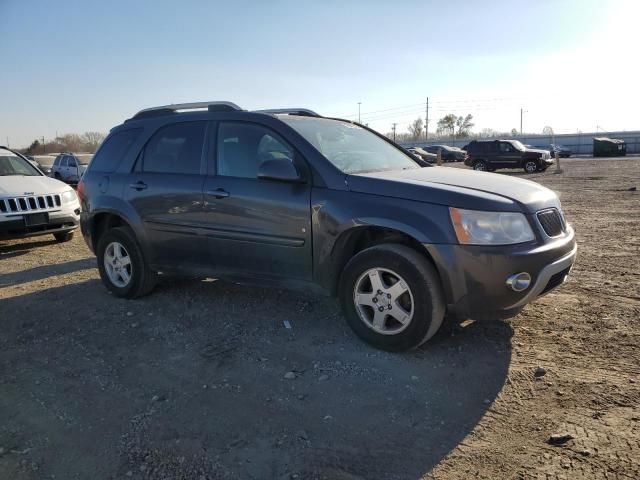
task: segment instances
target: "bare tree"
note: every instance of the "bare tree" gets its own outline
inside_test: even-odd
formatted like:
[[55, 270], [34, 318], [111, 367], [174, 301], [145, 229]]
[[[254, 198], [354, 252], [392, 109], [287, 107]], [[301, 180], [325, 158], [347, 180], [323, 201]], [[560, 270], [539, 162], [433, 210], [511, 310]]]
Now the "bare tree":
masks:
[[454, 114], [448, 114], [443, 117], [437, 122], [437, 133], [439, 134], [450, 133], [451, 136], [454, 136], [455, 132], [455, 125], [457, 118]]
[[470, 113], [464, 117], [460, 116], [456, 119], [457, 132], [456, 135], [459, 138], [463, 138], [468, 137], [474, 125], [472, 121], [473, 117]]
[[423, 129], [423, 122], [422, 118], [418, 118], [412, 122], [409, 126], [408, 128], [410, 137], [414, 140], [418, 140], [421, 136]]
[[91, 152], [95, 152], [95, 151], [105, 137], [104, 133], [98, 132], [91, 131], [83, 133], [81, 137], [84, 145], [84, 149]]
[[453, 137], [464, 138], [469, 136], [474, 125], [473, 121], [473, 116], [469, 114], [465, 116], [457, 116], [454, 114], [447, 114], [438, 121], [437, 132], [438, 134], [449, 133]]

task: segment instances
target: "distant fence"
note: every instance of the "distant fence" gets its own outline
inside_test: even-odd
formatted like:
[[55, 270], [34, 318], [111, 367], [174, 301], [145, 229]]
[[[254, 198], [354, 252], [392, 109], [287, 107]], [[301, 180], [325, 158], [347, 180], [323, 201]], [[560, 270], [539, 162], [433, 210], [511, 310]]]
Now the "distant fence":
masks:
[[[619, 131], [617, 132], [601, 132], [566, 134], [558, 134], [553, 137], [546, 135], [520, 135], [504, 137], [493, 137], [481, 138], [481, 140], [486, 140], [507, 139], [518, 140], [523, 143], [537, 147], [547, 148], [552, 143], [568, 147], [575, 154], [593, 155], [593, 137], [606, 137], [620, 139], [624, 140], [627, 145], [627, 153], [630, 154], [640, 153], [640, 131]], [[458, 147], [462, 147], [475, 138], [466, 138], [464, 139], [443, 139], [428, 141], [423, 140], [412, 142], [399, 142], [406, 147], [422, 146], [432, 144], [444, 144]]]

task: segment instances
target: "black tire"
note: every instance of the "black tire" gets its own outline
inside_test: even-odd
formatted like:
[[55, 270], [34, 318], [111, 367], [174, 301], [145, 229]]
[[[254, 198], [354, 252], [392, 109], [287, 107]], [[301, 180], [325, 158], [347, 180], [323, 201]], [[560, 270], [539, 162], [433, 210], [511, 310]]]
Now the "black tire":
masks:
[[72, 231], [70, 232], [62, 232], [53, 234], [54, 237], [56, 241], [61, 243], [70, 241], [72, 240], [74, 236], [74, 232]]
[[[353, 257], [347, 264], [342, 273], [339, 286], [340, 303], [348, 324], [359, 337], [374, 347], [384, 350], [397, 352], [415, 348], [430, 339], [440, 328], [445, 314], [446, 306], [443, 292], [439, 277], [435, 269], [426, 257], [407, 246], [398, 244], [382, 244], [365, 249]], [[413, 300], [413, 316], [404, 329], [395, 334], [384, 334], [376, 331], [361, 319], [354, 303], [354, 293], [358, 280], [364, 273], [373, 268], [387, 269], [397, 273], [405, 282], [410, 290]]]
[[473, 164], [473, 169], [477, 171], [488, 171], [488, 168], [486, 162], [483, 160], [476, 160]]
[[535, 160], [526, 160], [523, 165], [523, 168], [525, 172], [530, 174], [533, 173], [537, 172], [539, 167], [538, 162]]
[[488, 167], [487, 170], [489, 172], [495, 172], [496, 170], [496, 168]]
[[[148, 294], [153, 290], [157, 283], [157, 273], [150, 269], [143, 255], [139, 245], [132, 230], [127, 227], [117, 227], [106, 231], [99, 239], [96, 251], [100, 276], [107, 289], [118, 297], [131, 299], [141, 297]], [[114, 284], [110, 279], [105, 269], [104, 260], [105, 251], [111, 242], [119, 242], [126, 250], [129, 256], [131, 264], [131, 278], [128, 284], [124, 287], [120, 287]]]

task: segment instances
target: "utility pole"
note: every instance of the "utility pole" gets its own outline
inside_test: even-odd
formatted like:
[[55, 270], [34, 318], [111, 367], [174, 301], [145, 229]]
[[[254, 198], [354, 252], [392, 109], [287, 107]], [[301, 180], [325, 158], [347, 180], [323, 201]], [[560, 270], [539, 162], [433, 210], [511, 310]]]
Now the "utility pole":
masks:
[[43, 135], [42, 139], [43, 151], [44, 154], [46, 154], [46, 147], [45, 142], [45, 138]]
[[397, 123], [393, 123], [392, 125], [393, 125], [392, 129], [393, 133], [393, 140], [395, 143], [396, 139], [396, 127]]
[[520, 133], [522, 136], [523, 132], [523, 108], [521, 108], [520, 111]]
[[361, 123], [361, 102], [358, 102], [358, 123]]
[[428, 134], [429, 114], [429, 99], [427, 96], [426, 107], [426, 111], [425, 130], [425, 141], [428, 141]]

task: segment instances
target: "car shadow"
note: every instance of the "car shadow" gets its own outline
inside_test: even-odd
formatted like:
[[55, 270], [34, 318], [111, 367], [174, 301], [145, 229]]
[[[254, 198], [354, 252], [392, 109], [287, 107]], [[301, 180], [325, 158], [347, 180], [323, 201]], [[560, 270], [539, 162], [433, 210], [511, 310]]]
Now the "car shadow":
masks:
[[[0, 288], [33, 281], [71, 273], [81, 270], [96, 268], [96, 262], [95, 258], [85, 258], [87, 259], [76, 260], [63, 263], [45, 265], [10, 273], [0, 273]], [[13, 253], [22, 252], [16, 249]], [[0, 259], [4, 257], [0, 253]], [[23, 251], [26, 253], [29, 251]]]
[[485, 414], [504, 385], [511, 357], [511, 329], [506, 323], [473, 323], [466, 327], [448, 326], [420, 349], [399, 355], [372, 349], [352, 335], [333, 299], [207, 280], [171, 281], [167, 278], [151, 296], [134, 301], [112, 298], [97, 279], [43, 290], [0, 301], [0, 364], [3, 368], [0, 402], [0, 444], [13, 453], [0, 459], [0, 472], [9, 478], [28, 478], [29, 464], [37, 467], [37, 476], [124, 477], [128, 471], [151, 478], [277, 478], [397, 479], [421, 478], [464, 439]]
[[4, 240], [0, 240], [0, 259], [5, 257], [5, 255], [9, 255], [13, 253], [20, 252], [26, 253], [30, 251], [35, 248], [39, 248], [57, 243], [57, 241], [53, 239], [44, 239], [44, 237], [40, 240], [35, 240], [14, 242], [7, 244]]

